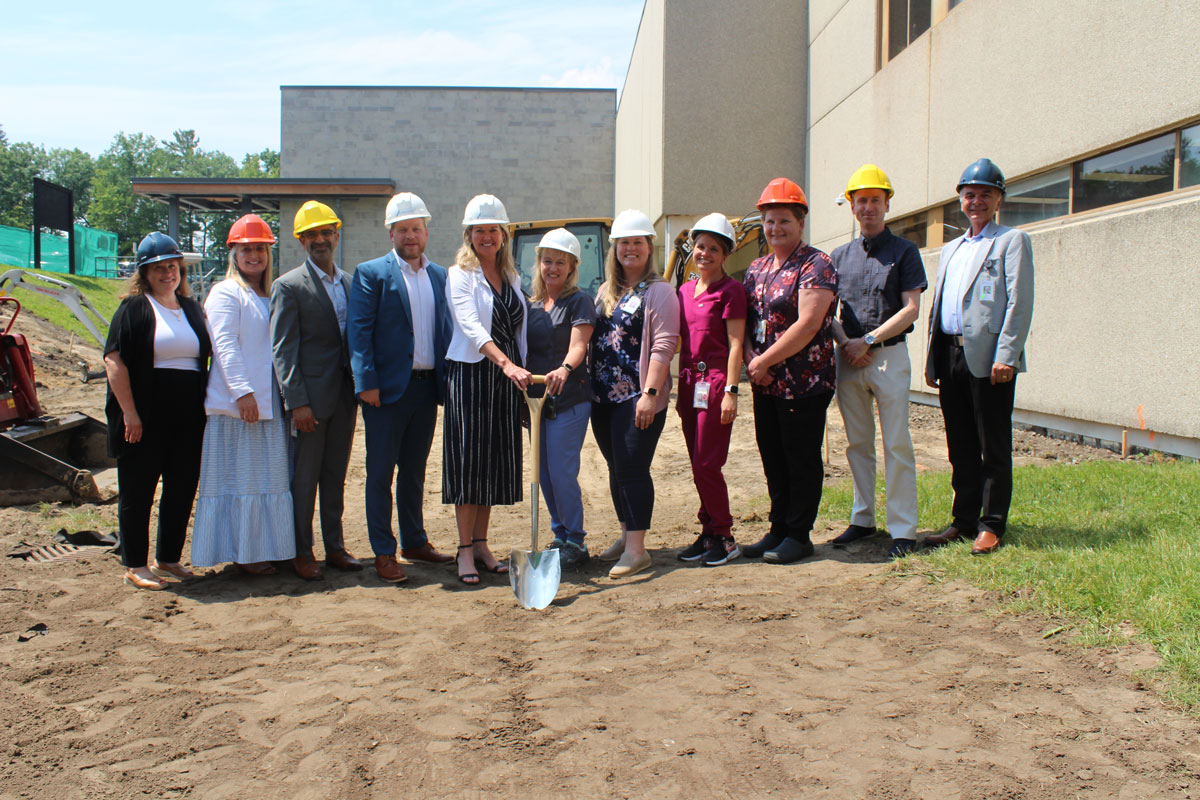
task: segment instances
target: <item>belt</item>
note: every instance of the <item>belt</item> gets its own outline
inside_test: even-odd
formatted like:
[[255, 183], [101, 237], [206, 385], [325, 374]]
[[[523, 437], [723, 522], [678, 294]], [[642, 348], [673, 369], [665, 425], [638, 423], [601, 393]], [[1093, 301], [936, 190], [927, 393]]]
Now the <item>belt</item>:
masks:
[[879, 349], [885, 347], [901, 343], [906, 341], [906, 335], [903, 334], [880, 342], [879, 341], [869, 346], [869, 350]]
[[417, 380], [433, 379], [436, 374], [435, 370], [413, 370], [411, 374], [411, 378]]
[[964, 336], [958, 335], [944, 334], [950, 343], [960, 348], [964, 348]]

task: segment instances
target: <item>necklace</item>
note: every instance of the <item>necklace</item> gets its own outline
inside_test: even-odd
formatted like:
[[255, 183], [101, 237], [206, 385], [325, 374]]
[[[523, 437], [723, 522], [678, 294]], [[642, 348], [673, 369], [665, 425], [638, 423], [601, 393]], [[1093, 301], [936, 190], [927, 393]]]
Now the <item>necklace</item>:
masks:
[[181, 306], [177, 308], [172, 308], [168, 306], [160, 300], [154, 298], [156, 303], [165, 310], [171, 313], [174, 318], [178, 321], [182, 321], [183, 317], [183, 310]]

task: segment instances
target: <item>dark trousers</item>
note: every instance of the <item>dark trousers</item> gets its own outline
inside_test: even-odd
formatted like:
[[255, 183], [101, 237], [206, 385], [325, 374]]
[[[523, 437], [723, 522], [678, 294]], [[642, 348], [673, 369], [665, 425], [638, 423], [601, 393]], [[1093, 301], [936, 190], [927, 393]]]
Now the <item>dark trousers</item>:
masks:
[[962, 347], [942, 340], [934, 346], [935, 367], [939, 383], [939, 398], [944, 418], [954, 494], [952, 513], [954, 527], [968, 534], [987, 529], [999, 537], [1004, 535], [1012, 493], [1012, 416], [1016, 381], [992, 385], [990, 377], [978, 378], [970, 373]]
[[650, 468], [659, 438], [665, 424], [666, 409], [657, 414], [649, 428], [642, 430], [635, 426], [635, 409], [638, 397], [616, 404], [595, 403], [592, 409], [592, 430], [598, 446], [608, 465], [610, 490], [618, 519], [626, 530], [646, 530], [650, 528], [654, 502], [654, 488]]
[[771, 533], [778, 537], [789, 537], [808, 543], [816, 519], [822, 491], [824, 472], [821, 452], [827, 409], [834, 393], [828, 392], [790, 400], [755, 392], [753, 404], [756, 436], [771, 503], [770, 517]]
[[159, 505], [156, 559], [162, 563], [176, 563], [180, 560], [199, 479], [205, 417], [203, 406], [204, 384], [202, 373], [186, 370], [155, 369], [152, 404], [143, 424], [142, 439], [136, 444], [125, 443], [117, 460], [119, 494], [118, 515], [122, 561], [127, 568], [147, 566], [149, 543], [149, 522], [155, 493], [161, 477], [162, 489]]
[[401, 547], [405, 549], [421, 548], [428, 540], [423, 524], [423, 503], [427, 461], [433, 438], [437, 415], [437, 377], [430, 375], [412, 379], [403, 395], [397, 401], [376, 407], [365, 404], [361, 406], [365, 426], [366, 464], [365, 504], [368, 533], [372, 549], [376, 555], [395, 555], [397, 542], [391, 526], [393, 479], [395, 475], [395, 504]]
[[298, 432], [293, 440], [293, 464], [292, 489], [297, 556], [305, 556], [313, 552], [313, 520], [318, 492], [320, 497], [320, 521], [325, 554], [344, 549], [342, 523], [344, 486], [357, 418], [357, 406], [351, 386], [347, 383], [346, 390], [340, 393], [337, 405], [329, 416], [318, 418], [316, 429], [309, 433]]

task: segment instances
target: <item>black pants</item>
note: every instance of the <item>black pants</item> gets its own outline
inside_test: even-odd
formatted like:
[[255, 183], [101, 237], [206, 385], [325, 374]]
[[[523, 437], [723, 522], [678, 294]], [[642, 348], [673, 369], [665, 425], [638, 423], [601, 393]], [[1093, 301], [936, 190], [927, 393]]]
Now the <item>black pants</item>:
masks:
[[141, 441], [133, 444], [125, 443], [117, 460], [119, 496], [118, 513], [122, 559], [127, 568], [147, 566], [149, 542], [149, 521], [155, 492], [161, 477], [162, 489], [159, 505], [156, 559], [163, 563], [176, 563], [180, 560], [199, 479], [203, 433], [206, 420], [203, 407], [204, 383], [201, 373], [187, 370], [155, 369], [152, 402], [144, 419]]
[[935, 368], [939, 383], [939, 398], [944, 418], [954, 494], [952, 513], [954, 527], [968, 534], [985, 529], [1000, 537], [1004, 534], [1012, 493], [1012, 416], [1016, 380], [992, 385], [990, 377], [978, 378], [970, 373], [963, 349], [944, 339], [934, 347]]
[[753, 401], [756, 439], [762, 461], [771, 503], [770, 515], [771, 533], [778, 537], [789, 537], [808, 543], [816, 519], [822, 491], [824, 472], [821, 452], [827, 409], [834, 393], [827, 392], [791, 400], [754, 392]]
[[634, 397], [619, 404], [595, 403], [592, 410], [592, 430], [598, 446], [608, 465], [610, 490], [618, 519], [626, 530], [646, 530], [650, 528], [654, 502], [654, 487], [650, 469], [658, 441], [665, 424], [666, 408], [657, 414], [648, 429], [638, 429], [635, 424], [635, 409], [638, 397]]

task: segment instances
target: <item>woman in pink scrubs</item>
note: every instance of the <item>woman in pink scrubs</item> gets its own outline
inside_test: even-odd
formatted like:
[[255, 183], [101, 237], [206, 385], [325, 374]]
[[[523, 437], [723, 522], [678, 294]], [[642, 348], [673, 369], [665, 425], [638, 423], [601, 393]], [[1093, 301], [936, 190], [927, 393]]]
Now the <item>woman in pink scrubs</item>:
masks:
[[700, 497], [699, 519], [702, 530], [694, 543], [680, 552], [678, 559], [717, 567], [738, 557], [741, 553], [731, 533], [732, 521], [727, 487], [722, 471], [728, 455], [733, 420], [737, 416], [738, 388], [742, 363], [747, 303], [744, 285], [726, 275], [722, 266], [735, 245], [734, 229], [724, 215], [715, 212], [700, 219], [691, 231], [692, 258], [700, 276], [679, 288], [681, 315], [681, 351], [677, 406], [692, 466], [693, 478]]

